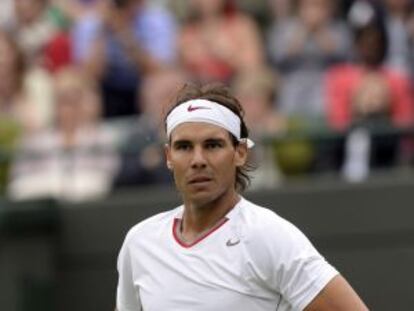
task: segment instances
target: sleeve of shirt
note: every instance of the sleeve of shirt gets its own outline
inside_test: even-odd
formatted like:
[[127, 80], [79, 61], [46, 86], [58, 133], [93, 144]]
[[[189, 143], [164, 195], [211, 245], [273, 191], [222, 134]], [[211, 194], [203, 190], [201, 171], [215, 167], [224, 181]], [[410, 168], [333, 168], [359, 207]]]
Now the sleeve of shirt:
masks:
[[138, 291], [133, 282], [133, 276], [131, 258], [130, 253], [128, 247], [128, 239], [126, 239], [122, 247], [118, 257], [118, 261], [117, 265], [118, 271], [118, 282], [116, 299], [116, 303], [117, 311], [137, 311], [142, 310], [141, 304]]
[[264, 282], [273, 290], [280, 294], [291, 306], [293, 310], [303, 310], [319, 293], [338, 272], [319, 253], [302, 232], [290, 223], [282, 219], [278, 219], [273, 225], [269, 224], [263, 227], [266, 230], [260, 230], [262, 236], [254, 254], [256, 263]]

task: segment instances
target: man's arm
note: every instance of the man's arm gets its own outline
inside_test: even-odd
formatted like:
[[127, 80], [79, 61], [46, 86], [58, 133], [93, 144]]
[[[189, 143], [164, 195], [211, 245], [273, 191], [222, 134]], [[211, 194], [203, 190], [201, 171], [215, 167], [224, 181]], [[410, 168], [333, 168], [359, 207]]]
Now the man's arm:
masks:
[[315, 298], [303, 311], [333, 311], [331, 310], [340, 311], [365, 311], [369, 310], [362, 301], [346, 280], [340, 274], [331, 280], [322, 290]]

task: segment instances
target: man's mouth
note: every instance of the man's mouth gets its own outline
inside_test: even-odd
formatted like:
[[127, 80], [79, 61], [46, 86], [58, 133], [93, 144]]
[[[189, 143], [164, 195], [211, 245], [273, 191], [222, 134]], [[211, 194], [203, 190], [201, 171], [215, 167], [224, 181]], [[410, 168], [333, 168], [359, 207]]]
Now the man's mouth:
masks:
[[211, 178], [204, 176], [198, 176], [200, 177], [195, 177], [190, 179], [189, 182], [189, 184], [201, 184], [206, 183], [211, 181]]

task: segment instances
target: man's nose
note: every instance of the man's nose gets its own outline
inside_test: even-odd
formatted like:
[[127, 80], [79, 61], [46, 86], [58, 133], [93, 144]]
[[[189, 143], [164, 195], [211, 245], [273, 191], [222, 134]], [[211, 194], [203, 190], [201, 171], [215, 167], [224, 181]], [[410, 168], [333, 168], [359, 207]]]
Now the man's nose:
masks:
[[202, 168], [206, 166], [206, 160], [204, 152], [202, 148], [200, 147], [195, 147], [193, 151], [193, 155], [191, 161], [191, 167], [194, 168]]

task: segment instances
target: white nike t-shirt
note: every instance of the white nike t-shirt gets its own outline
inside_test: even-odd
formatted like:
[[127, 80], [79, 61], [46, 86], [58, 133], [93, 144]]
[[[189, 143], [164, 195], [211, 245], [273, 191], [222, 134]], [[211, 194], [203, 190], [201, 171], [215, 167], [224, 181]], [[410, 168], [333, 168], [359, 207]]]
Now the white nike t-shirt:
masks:
[[167, 212], [156, 215], [134, 226], [127, 235], [118, 258], [119, 279], [117, 293], [117, 310], [122, 311], [230, 311], [272, 311], [303, 310], [338, 272], [322, 257], [303, 234], [293, 225], [270, 210], [260, 207], [242, 198], [237, 205], [226, 215], [227, 220], [209, 232], [201, 239], [190, 245], [185, 245], [176, 238], [174, 228], [183, 214], [183, 206]]

